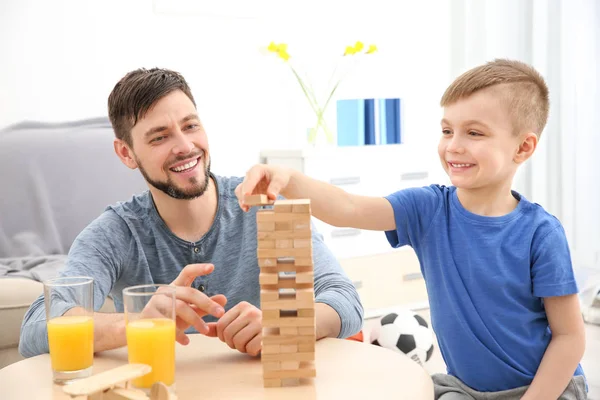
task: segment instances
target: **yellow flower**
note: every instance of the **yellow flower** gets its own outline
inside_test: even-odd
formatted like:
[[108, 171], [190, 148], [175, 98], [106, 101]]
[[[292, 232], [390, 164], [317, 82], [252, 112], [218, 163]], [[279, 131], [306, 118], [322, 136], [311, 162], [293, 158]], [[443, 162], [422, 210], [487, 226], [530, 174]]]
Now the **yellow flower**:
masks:
[[289, 60], [290, 56], [288, 52], [287, 51], [287, 44], [284, 43], [278, 44], [271, 42], [267, 48], [269, 52], [277, 53], [278, 57], [279, 57], [285, 61]]
[[285, 49], [281, 49], [281, 47], [278, 52], [278, 56], [285, 61], [288, 61], [290, 57], [290, 56]]
[[347, 46], [345, 52], [344, 51], [344, 56], [348, 55], [352, 55], [356, 53], [355, 48], [352, 46]]
[[360, 41], [357, 41], [354, 46], [354, 52], [356, 53], [360, 52], [364, 48], [364, 44]]
[[366, 54], [371, 54], [377, 51], [378, 50], [376, 45], [372, 44], [371, 44], [366, 52]]

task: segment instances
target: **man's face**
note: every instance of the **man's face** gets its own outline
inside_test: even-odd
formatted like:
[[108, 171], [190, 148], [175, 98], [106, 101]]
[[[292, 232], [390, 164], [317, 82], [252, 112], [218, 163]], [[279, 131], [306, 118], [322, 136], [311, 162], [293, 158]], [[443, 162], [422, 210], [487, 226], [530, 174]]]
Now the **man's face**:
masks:
[[160, 99], [132, 129], [131, 133], [133, 146], [132, 155], [146, 181], [152, 186], [162, 191], [173, 198], [189, 200], [201, 196], [205, 191], [209, 183], [210, 161], [209, 148], [206, 134], [200, 122], [196, 109], [190, 99], [181, 91], [177, 90]]
[[438, 151], [441, 163], [451, 180], [454, 186], [465, 189], [477, 189], [493, 186], [502, 185], [512, 179], [517, 167], [514, 158], [519, 147], [519, 137], [513, 134], [513, 127], [508, 109], [497, 95], [493, 95], [490, 91], [483, 90], [444, 108], [442, 124], [442, 135], [439, 142]]

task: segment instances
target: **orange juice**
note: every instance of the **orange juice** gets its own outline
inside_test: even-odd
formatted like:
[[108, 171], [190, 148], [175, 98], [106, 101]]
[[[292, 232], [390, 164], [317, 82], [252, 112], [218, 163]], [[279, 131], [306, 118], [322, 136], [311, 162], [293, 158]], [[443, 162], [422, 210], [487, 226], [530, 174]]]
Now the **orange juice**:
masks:
[[93, 318], [90, 316], [62, 316], [48, 320], [47, 324], [49, 347], [52, 368], [56, 371], [76, 371], [85, 369], [91, 367], [93, 363], [94, 329]]
[[134, 321], [128, 323], [126, 329], [128, 353], [129, 363], [140, 363], [150, 365], [152, 369], [151, 372], [139, 378], [133, 380], [133, 384], [139, 388], [150, 388], [154, 382], [160, 381], [169, 386], [173, 384], [175, 379], [175, 338], [176, 334], [175, 323], [173, 320], [164, 318], [158, 318], [154, 319], [142, 319]]

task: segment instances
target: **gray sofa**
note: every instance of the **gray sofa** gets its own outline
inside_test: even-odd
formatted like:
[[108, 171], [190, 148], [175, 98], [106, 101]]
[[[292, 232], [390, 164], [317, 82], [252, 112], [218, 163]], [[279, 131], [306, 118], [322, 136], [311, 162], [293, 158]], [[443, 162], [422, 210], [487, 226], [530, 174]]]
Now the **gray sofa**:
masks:
[[[99, 118], [60, 124], [25, 122], [0, 130], [0, 368], [21, 359], [17, 349], [22, 318], [32, 301], [43, 293], [42, 280], [56, 276], [62, 267], [71, 244], [80, 231], [103, 211], [108, 204], [128, 199], [134, 194], [148, 189], [139, 172], [130, 170], [120, 162], [113, 149], [114, 134], [107, 118]], [[114, 311], [110, 298], [103, 306], [102, 311]]]

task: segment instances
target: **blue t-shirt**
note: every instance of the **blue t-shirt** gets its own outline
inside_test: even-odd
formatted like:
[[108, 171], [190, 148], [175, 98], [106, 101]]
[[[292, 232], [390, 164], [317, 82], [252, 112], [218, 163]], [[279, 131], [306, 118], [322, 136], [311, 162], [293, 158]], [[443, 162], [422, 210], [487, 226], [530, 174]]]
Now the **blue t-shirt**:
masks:
[[[393, 206], [396, 230], [386, 232], [387, 239], [393, 247], [408, 245], [415, 249], [426, 284], [430, 305], [432, 323], [448, 372], [475, 390], [484, 392], [505, 390], [531, 384], [551, 337], [548, 321], [543, 302], [544, 297], [567, 295], [578, 292], [565, 233], [559, 221], [540, 206], [530, 202], [513, 191], [519, 205], [507, 215], [496, 217], [479, 216], [466, 210], [459, 201], [455, 187], [433, 186], [401, 190], [386, 197]], [[584, 375], [579, 365], [574, 375]]]

